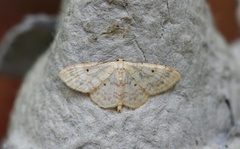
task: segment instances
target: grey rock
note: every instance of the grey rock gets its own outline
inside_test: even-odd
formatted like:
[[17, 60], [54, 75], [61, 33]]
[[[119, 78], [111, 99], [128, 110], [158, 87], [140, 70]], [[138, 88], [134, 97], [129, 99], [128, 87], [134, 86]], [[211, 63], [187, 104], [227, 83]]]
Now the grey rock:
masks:
[[[223, 149], [227, 143], [228, 133], [234, 124], [231, 108], [231, 98], [235, 92], [231, 92], [232, 84], [237, 84], [238, 79], [237, 74], [232, 67], [234, 60], [228, 46], [215, 29], [208, 7], [204, 1], [184, 0], [163, 0], [159, 1], [147, 0], [136, 0], [132, 1], [126, 0], [70, 0], [65, 6], [59, 20], [59, 26], [57, 34], [51, 47], [37, 62], [27, 76], [19, 94], [12, 115], [7, 138], [4, 143], [5, 148], [28, 149], [32, 148], [37, 149], [51, 149], [102, 148], [127, 149], [131, 148], [182, 149], [208, 148], [212, 146]], [[122, 113], [117, 113], [115, 109], [102, 109], [92, 102], [87, 95], [71, 90], [57, 77], [60, 70], [69, 65], [90, 61], [113, 61], [118, 58], [123, 58], [127, 61], [136, 62], [143, 62], [160, 64], [169, 66], [179, 71], [182, 77], [179, 83], [172, 89], [162, 94], [151, 97], [146, 104], [135, 110], [124, 108]]]

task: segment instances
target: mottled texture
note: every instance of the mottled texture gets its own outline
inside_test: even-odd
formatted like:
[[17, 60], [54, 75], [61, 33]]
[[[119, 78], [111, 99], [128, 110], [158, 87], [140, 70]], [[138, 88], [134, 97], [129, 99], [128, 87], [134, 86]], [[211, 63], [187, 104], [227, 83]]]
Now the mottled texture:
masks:
[[[53, 149], [66, 148], [70, 149], [83, 148], [116, 148], [127, 149], [131, 148], [158, 149], [194, 149], [213, 144], [217, 148], [224, 148], [228, 140], [228, 133], [234, 124], [232, 117], [230, 104], [231, 98], [237, 94], [232, 92], [230, 83], [238, 85], [237, 78], [231, 66], [233, 62], [233, 57], [224, 41], [218, 34], [213, 26], [208, 7], [203, 0], [91, 0], [69, 0], [62, 12], [59, 21], [58, 32], [52, 45], [46, 54], [41, 57], [27, 76], [19, 94], [12, 114], [8, 134], [5, 143], [5, 148], [28, 149], [32, 148], [37, 149], [48, 148]], [[177, 70], [181, 75], [181, 79], [174, 88], [162, 94], [150, 97], [147, 103], [134, 110], [124, 108], [120, 114], [112, 110], [105, 110], [90, 101], [88, 96], [75, 91], [66, 86], [57, 75], [63, 68], [77, 63], [114, 61], [117, 57], [132, 62], [140, 62], [166, 65]]]
[[230, 101], [232, 112], [232, 116], [234, 120], [234, 125], [231, 129], [228, 134], [229, 142], [229, 149], [239, 149], [240, 147], [240, 84], [239, 86], [240, 82], [240, 58], [239, 60], [240, 54], [240, 40], [236, 40], [231, 46], [231, 49], [230, 49], [233, 54], [233, 62], [231, 66], [232, 70], [237, 77], [232, 78], [231, 83], [231, 96]]
[[110, 108], [117, 107], [117, 111], [121, 112], [123, 105], [133, 109], [135, 109], [141, 106], [147, 101], [148, 95], [154, 95], [165, 91], [172, 87], [179, 81], [180, 77], [179, 73], [173, 69], [166, 66], [158, 65], [154, 64], [125, 62], [123, 59], [119, 59], [115, 62], [104, 62], [106, 63], [98, 62], [100, 63], [93, 62], [78, 64], [70, 66], [62, 70], [59, 74], [60, 78], [71, 88], [78, 91], [85, 93], [89, 93], [92, 100], [101, 107], [106, 108]]

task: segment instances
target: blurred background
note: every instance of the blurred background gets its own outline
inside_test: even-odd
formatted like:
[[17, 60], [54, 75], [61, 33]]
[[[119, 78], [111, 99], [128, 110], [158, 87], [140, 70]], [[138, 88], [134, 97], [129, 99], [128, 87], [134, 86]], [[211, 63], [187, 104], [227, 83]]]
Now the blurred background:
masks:
[[[0, 144], [6, 133], [7, 126], [9, 119], [10, 112], [12, 108], [17, 92], [20, 86], [23, 79], [24, 75], [34, 62], [41, 53], [43, 53], [50, 44], [53, 39], [54, 35], [54, 27], [55, 17], [59, 12], [60, 4], [61, 0], [0, 0], [0, 67], [0, 132]], [[50, 18], [45, 17], [44, 14], [50, 16]], [[15, 36], [17, 37], [13, 39], [8, 39]], [[29, 15], [33, 15], [32, 17], [25, 17]], [[35, 18], [34, 15], [37, 15]], [[8, 34], [6, 37], [6, 33]]]
[[[56, 17], [59, 12], [61, 0], [0, 0], [0, 67], [0, 138], [0, 143], [6, 134], [7, 124], [8, 124], [10, 112], [14, 103], [15, 98], [24, 76], [29, 68], [30, 68], [39, 55], [43, 53], [51, 43], [54, 37], [56, 24]], [[214, 20], [217, 28], [229, 44], [240, 38], [240, 28], [238, 27], [236, 14], [237, 6], [237, 0], [207, 0], [208, 3], [213, 14]]]

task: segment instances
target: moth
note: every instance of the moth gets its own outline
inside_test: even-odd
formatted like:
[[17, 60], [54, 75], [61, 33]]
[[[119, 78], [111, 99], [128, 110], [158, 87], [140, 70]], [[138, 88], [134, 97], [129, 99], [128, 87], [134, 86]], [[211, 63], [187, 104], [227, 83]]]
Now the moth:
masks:
[[60, 78], [66, 85], [74, 90], [84, 93], [89, 93], [91, 100], [99, 106], [103, 108], [112, 108], [116, 107], [118, 112], [121, 112], [123, 106], [135, 109], [143, 105], [147, 101], [149, 96], [158, 94], [163, 92], [169, 89], [175, 85], [180, 79], [180, 74], [175, 70], [169, 67], [161, 65], [145, 63], [137, 63], [127, 62], [122, 59], [118, 59], [117, 61], [111, 62], [92, 62], [77, 64], [64, 68], [59, 74]]

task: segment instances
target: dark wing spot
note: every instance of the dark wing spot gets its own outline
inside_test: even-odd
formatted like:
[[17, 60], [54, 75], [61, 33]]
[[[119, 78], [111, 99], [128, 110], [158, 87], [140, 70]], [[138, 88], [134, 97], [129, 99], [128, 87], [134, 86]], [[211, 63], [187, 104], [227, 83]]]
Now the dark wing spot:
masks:
[[134, 86], [137, 86], [137, 84], [134, 84]]
[[104, 85], [105, 86], [106, 86], [105, 82]]
[[116, 60], [119, 61], [119, 59]]
[[156, 71], [152, 70], [152, 73]]
[[87, 72], [89, 72], [89, 69], [86, 69]]

